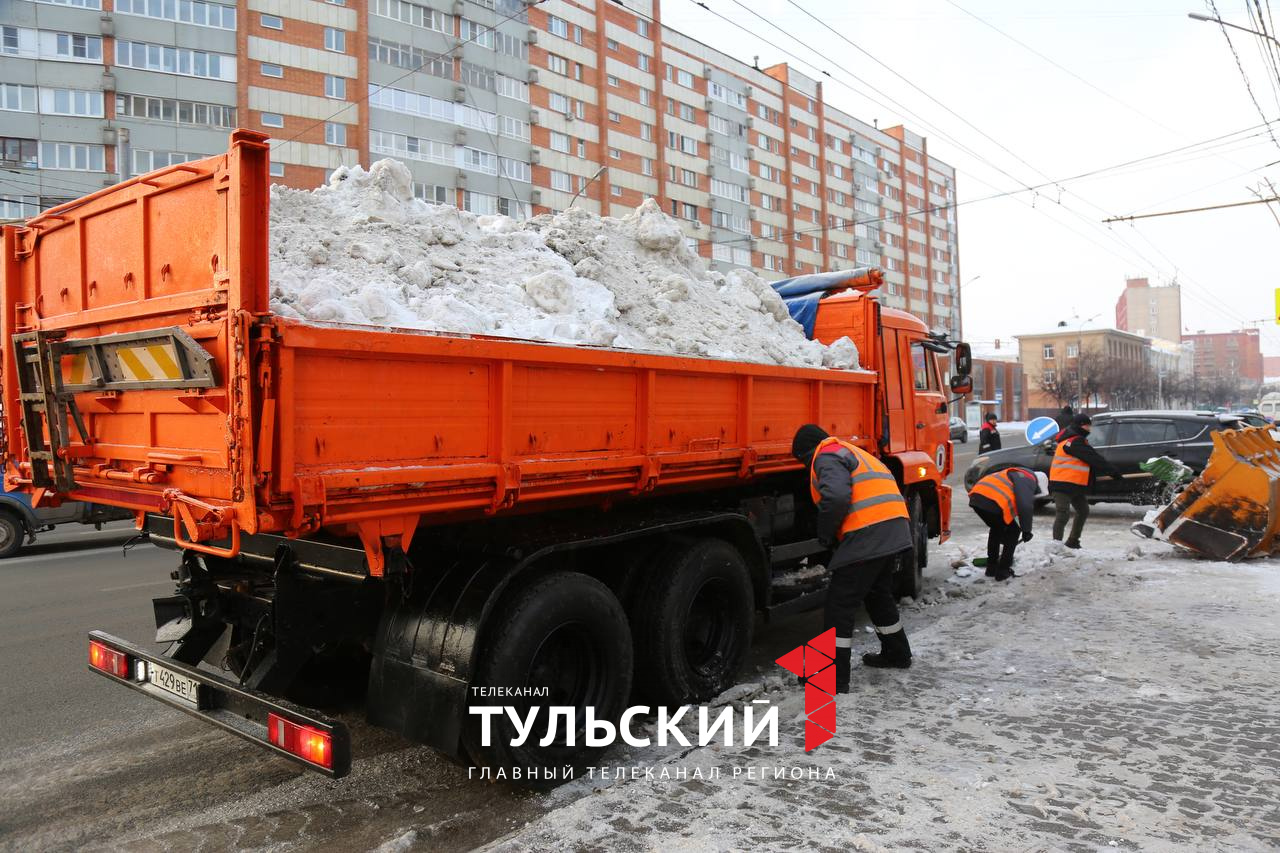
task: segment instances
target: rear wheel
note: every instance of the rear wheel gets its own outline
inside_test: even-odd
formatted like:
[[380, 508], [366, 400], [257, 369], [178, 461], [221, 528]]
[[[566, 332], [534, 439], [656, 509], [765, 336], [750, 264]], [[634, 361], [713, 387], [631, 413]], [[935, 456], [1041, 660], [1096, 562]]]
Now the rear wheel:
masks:
[[0, 559], [11, 557], [18, 553], [22, 546], [25, 533], [24, 527], [21, 521], [9, 511], [0, 511]]
[[721, 539], [703, 539], [679, 544], [661, 555], [642, 583], [632, 615], [638, 690], [646, 699], [660, 705], [678, 705], [710, 699], [732, 685], [750, 647], [754, 618], [754, 603], [750, 576], [739, 550]]
[[894, 591], [896, 596], [918, 598], [922, 594], [924, 586], [924, 570], [928, 561], [928, 536], [923, 498], [917, 493], [907, 498], [911, 535], [913, 548], [902, 555], [894, 577]]
[[[588, 707], [596, 719], [616, 723], [627, 706], [632, 682], [632, 643], [625, 612], [610, 589], [596, 579], [574, 572], [551, 572], [510, 592], [488, 623], [494, 627], [483, 643], [473, 687], [531, 689], [529, 696], [501, 697], [489, 704], [512, 707], [526, 721], [532, 707], [538, 709], [522, 745], [511, 745], [517, 734], [508, 714], [492, 715], [489, 745], [482, 742], [478, 716], [471, 715], [465, 737], [467, 750], [476, 764], [496, 768], [559, 768], [569, 765], [584, 767], [601, 754], [606, 747], [586, 747]], [[545, 746], [541, 742], [548, 733], [552, 706], [574, 708], [572, 744], [561, 718], [556, 718], [556, 737]]]

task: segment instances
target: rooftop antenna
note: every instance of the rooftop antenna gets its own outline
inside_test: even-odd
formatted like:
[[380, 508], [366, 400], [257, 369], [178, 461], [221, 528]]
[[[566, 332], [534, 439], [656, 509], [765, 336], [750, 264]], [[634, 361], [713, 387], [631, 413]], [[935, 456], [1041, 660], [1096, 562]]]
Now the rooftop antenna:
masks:
[[760, 71], [758, 62], [760, 57], [756, 54], [753, 58], [753, 68]]

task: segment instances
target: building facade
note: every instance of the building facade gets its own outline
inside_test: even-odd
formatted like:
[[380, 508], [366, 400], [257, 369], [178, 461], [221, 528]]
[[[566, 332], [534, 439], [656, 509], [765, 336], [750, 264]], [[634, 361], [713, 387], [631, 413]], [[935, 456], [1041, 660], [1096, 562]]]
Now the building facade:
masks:
[[1180, 286], [1175, 283], [1164, 286], [1151, 287], [1147, 278], [1128, 278], [1116, 306], [1116, 328], [1143, 336], [1170, 341], [1179, 341], [1183, 333], [1182, 323]]
[[1104, 409], [1113, 406], [1108, 394], [1091, 390], [1103, 369], [1116, 373], [1122, 370], [1145, 371], [1149, 363], [1149, 340], [1142, 336], [1114, 328], [1074, 327], [1064, 323], [1058, 328], [1043, 333], [1017, 335], [1020, 351], [1019, 360], [1026, 378], [1027, 411], [1030, 417], [1055, 414], [1065, 403], [1079, 409]]
[[1256, 329], [1245, 329], [1240, 331], [1221, 333], [1199, 333], [1182, 336], [1183, 341], [1194, 345], [1194, 375], [1197, 382], [1210, 383], [1222, 379], [1238, 378], [1246, 384], [1260, 385], [1264, 378], [1264, 365], [1260, 344], [1260, 332]]
[[529, 8], [516, 0], [245, 0], [233, 4], [186, 0], [6, 0], [0, 36], [0, 107], [3, 111], [0, 217], [18, 218], [151, 169], [223, 151], [229, 131], [238, 126], [267, 132], [273, 138], [272, 176], [275, 181], [306, 189], [321, 184], [334, 169], [390, 155], [409, 164], [418, 197], [475, 211], [525, 217], [575, 204], [605, 215], [624, 215], [649, 196], [681, 222], [689, 242], [715, 268], [753, 267], [769, 278], [859, 266], [881, 266], [886, 274], [885, 304], [909, 310], [935, 327], [961, 335], [955, 169], [931, 156], [926, 139], [901, 126], [879, 129], [841, 111], [827, 100], [822, 84], [785, 65], [755, 68], [662, 25], [659, 1], [551, 0]]

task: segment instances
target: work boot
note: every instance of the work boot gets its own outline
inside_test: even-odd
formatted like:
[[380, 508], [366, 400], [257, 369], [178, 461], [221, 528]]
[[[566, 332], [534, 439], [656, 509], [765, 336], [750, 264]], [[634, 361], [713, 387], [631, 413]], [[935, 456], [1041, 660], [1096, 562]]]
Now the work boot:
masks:
[[1075, 550], [1078, 550], [1082, 548], [1082, 546], [1078, 539], [1069, 539], [1063, 544], [1068, 548]]
[[994, 579], [999, 582], [1018, 577], [1012, 569], [1006, 569], [993, 575]]
[[912, 653], [904, 630], [900, 629], [890, 634], [880, 634], [881, 652], [864, 654], [862, 658], [864, 665], [876, 668], [910, 668], [912, 660]]
[[836, 648], [835, 665], [836, 694], [847, 694], [850, 690], [851, 664], [851, 648]]

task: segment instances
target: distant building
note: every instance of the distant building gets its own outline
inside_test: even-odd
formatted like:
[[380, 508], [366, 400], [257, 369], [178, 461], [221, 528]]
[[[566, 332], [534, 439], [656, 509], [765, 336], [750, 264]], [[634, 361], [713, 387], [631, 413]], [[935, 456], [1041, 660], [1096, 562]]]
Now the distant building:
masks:
[[1026, 396], [1022, 365], [1018, 360], [1017, 342], [1011, 339], [990, 343], [973, 343], [973, 391], [958, 404], [958, 414], [972, 426], [978, 426], [985, 415], [994, 412], [1001, 421], [1018, 421], [1026, 419]]
[[1021, 365], [1026, 378], [1028, 414], [1032, 417], [1052, 414], [1068, 403], [1075, 408], [1092, 410], [1111, 408], [1111, 400], [1104, 394], [1092, 394], [1083, 399], [1079, 389], [1081, 384], [1088, 385], [1088, 362], [1081, 370], [1081, 354], [1093, 354], [1095, 362], [1104, 359], [1110, 368], [1117, 365], [1143, 369], [1147, 365], [1149, 342], [1146, 337], [1111, 327], [1100, 327], [1089, 322], [1065, 321], [1052, 329], [1043, 332], [1018, 335]]
[[1129, 278], [1116, 306], [1116, 329], [1148, 337], [1173, 341], [1181, 340], [1182, 330], [1180, 286], [1176, 284], [1152, 287], [1147, 278]]
[[1280, 356], [1263, 356], [1263, 366], [1264, 382], [1268, 384], [1276, 383], [1280, 383]]
[[1237, 377], [1246, 383], [1261, 384], [1264, 378], [1264, 365], [1260, 345], [1260, 332], [1255, 328], [1223, 333], [1210, 333], [1200, 332], [1180, 337], [1183, 342], [1191, 342], [1195, 345], [1194, 374], [1197, 382], [1211, 381], [1222, 378]]

